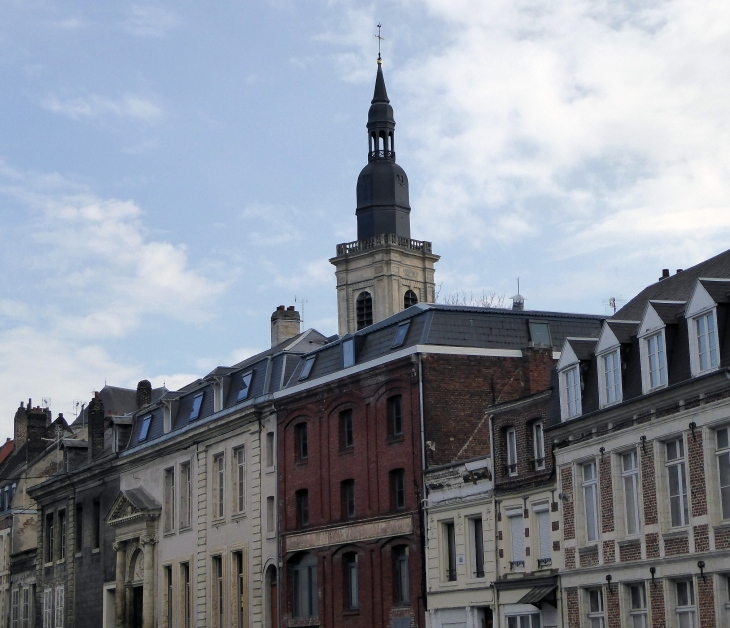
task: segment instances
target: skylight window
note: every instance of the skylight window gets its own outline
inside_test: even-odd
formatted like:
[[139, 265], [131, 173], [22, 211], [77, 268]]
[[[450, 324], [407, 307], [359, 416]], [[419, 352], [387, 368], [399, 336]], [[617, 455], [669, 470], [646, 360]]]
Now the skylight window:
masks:
[[355, 346], [354, 337], [346, 340], [342, 343], [343, 363], [344, 369], [355, 365]]
[[139, 439], [140, 442], [146, 440], [151, 422], [152, 418], [152, 415], [147, 415], [142, 419], [140, 432]]
[[241, 387], [238, 394], [237, 400], [242, 401], [248, 398], [250, 390], [250, 385], [253, 373], [249, 372], [242, 375], [241, 380]]
[[310, 374], [314, 364], [316, 356], [311, 357], [307, 358], [300, 374], [299, 379], [300, 381], [308, 378]]
[[530, 321], [529, 323], [531, 342], [536, 346], [552, 346], [549, 323], [541, 322], [534, 322]]
[[406, 321], [408, 322], [401, 323], [398, 327], [392, 344], [391, 349], [403, 346], [410, 325], [410, 321]]
[[188, 420], [195, 420], [199, 418], [202, 403], [204, 396], [204, 392], [201, 392], [194, 397], [190, 415]]

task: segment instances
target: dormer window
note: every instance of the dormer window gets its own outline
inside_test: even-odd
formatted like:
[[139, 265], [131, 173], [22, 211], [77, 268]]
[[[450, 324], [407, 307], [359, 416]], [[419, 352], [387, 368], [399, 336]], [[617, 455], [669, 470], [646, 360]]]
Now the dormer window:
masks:
[[393, 342], [390, 349], [401, 347], [403, 345], [410, 325], [410, 321], [406, 321], [398, 326]]
[[245, 373], [241, 378], [241, 387], [238, 394], [237, 401], [242, 401], [247, 399], [249, 395], [250, 389], [250, 385], [252, 378], [253, 372]]
[[141, 424], [140, 432], [138, 440], [141, 442], [147, 439], [148, 433], [152, 418], [152, 415], [147, 415], [142, 419]]
[[648, 370], [649, 388], [653, 390], [667, 385], [667, 371], [664, 332], [660, 332], [649, 336], [645, 339], [648, 365]]
[[580, 415], [582, 411], [581, 404], [580, 375], [579, 370], [579, 366], [575, 365], [562, 372], [562, 388], [564, 393], [563, 397], [564, 401], [563, 404], [564, 418], [572, 418]]
[[691, 325], [694, 329], [694, 335], [693, 339], [695, 358], [695, 369], [696, 373], [702, 373], [716, 368], [719, 364], [719, 355], [717, 337], [715, 309], [696, 317], [691, 320]]
[[348, 368], [354, 366], [355, 362], [355, 338], [351, 338], [346, 340], [342, 342], [342, 347], [343, 367]]
[[313, 367], [315, 361], [316, 355], [311, 357], [307, 358], [302, 369], [301, 373], [299, 377], [299, 381], [306, 380], [309, 376]]
[[615, 349], [599, 357], [601, 383], [600, 394], [602, 407], [622, 401], [621, 362], [619, 349]]
[[189, 419], [190, 421], [195, 420], [199, 418], [203, 399], [204, 395], [204, 391], [194, 396], [190, 414]]

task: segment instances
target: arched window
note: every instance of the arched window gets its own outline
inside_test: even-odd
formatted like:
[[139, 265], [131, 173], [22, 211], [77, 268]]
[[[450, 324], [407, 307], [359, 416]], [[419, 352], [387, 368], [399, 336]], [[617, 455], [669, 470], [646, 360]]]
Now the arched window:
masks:
[[404, 296], [404, 310], [418, 303], [418, 298], [413, 290], [408, 290]]
[[349, 552], [343, 555], [344, 595], [345, 608], [349, 610], [359, 609], [359, 589], [358, 566], [358, 555], [354, 552]]
[[309, 618], [318, 616], [318, 581], [317, 574], [318, 564], [317, 557], [312, 554], [307, 553], [290, 563], [291, 584], [292, 592], [292, 618]]
[[356, 303], [357, 330], [360, 330], [373, 324], [372, 303], [372, 295], [368, 292], [363, 292], [358, 295]]

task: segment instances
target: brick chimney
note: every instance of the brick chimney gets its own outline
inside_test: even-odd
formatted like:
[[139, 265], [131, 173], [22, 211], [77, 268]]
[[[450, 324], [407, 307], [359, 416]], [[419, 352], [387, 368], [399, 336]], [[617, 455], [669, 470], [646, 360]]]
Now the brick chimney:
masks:
[[27, 411], [27, 426], [26, 428], [28, 451], [27, 459], [29, 460], [43, 452], [49, 443], [44, 440], [47, 428], [50, 423], [48, 412], [44, 409], [37, 407]]
[[136, 400], [138, 409], [142, 407], [151, 403], [152, 391], [152, 387], [151, 383], [147, 380], [142, 380], [138, 383], [137, 390], [137, 395]]
[[31, 401], [29, 398], [27, 410], [24, 406], [23, 402], [21, 401], [14, 418], [14, 438], [16, 451], [20, 449], [27, 441], [27, 412], [31, 407]]
[[88, 431], [89, 453], [92, 460], [98, 457], [103, 453], [104, 447], [104, 416], [105, 412], [103, 402], [98, 392], [95, 392], [93, 397], [88, 406]]
[[288, 339], [300, 334], [300, 327], [301, 321], [299, 312], [295, 310], [294, 306], [285, 307], [284, 305], [280, 305], [273, 313], [271, 317], [271, 346], [273, 347], [283, 342]]

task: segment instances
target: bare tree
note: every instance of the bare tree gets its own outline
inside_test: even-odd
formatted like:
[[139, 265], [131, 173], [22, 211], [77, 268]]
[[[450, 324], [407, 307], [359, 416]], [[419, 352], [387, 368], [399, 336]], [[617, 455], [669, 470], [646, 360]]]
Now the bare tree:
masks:
[[472, 290], [468, 293], [464, 291], [449, 294], [441, 298], [441, 292], [442, 284], [439, 284], [436, 294], [436, 302], [448, 305], [457, 305], [481, 307], [496, 308], [505, 308], [505, 294], [499, 294], [495, 291], [488, 292], [483, 290], [481, 294], [475, 294]]

